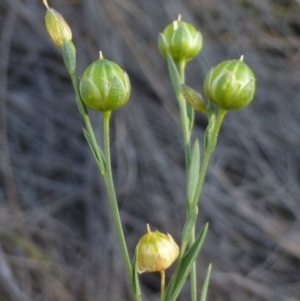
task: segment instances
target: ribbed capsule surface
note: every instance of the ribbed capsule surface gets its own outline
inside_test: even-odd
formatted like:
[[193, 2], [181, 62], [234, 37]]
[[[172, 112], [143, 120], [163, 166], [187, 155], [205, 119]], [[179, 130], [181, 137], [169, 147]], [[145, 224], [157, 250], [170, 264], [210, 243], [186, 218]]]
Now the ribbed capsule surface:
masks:
[[130, 95], [130, 84], [128, 76], [117, 64], [111, 61], [102, 58], [92, 63], [85, 71], [80, 82], [80, 92], [83, 102], [91, 109], [99, 111], [111, 111], [119, 108], [126, 104]]
[[189, 61], [198, 55], [198, 54], [202, 48], [203, 41], [201, 33], [195, 29], [193, 25], [186, 22], [179, 20], [177, 20], [167, 26], [159, 36], [158, 41], [158, 46], [159, 50], [163, 57], [167, 57], [168, 52], [172, 57], [175, 62], [184, 61]]
[[205, 78], [204, 85], [204, 90], [207, 97], [221, 108], [228, 110], [235, 110], [244, 108], [253, 100], [256, 89], [256, 80], [253, 72], [249, 66], [241, 60], [229, 60], [221, 63], [209, 71]]
[[136, 247], [138, 251], [137, 266], [137, 270], [139, 273], [148, 272], [155, 272], [164, 270], [171, 266], [172, 264], [177, 258], [179, 254], [179, 250], [178, 246], [174, 240], [171, 235], [162, 233], [157, 231], [151, 232], [148, 225], [148, 233], [141, 237]]

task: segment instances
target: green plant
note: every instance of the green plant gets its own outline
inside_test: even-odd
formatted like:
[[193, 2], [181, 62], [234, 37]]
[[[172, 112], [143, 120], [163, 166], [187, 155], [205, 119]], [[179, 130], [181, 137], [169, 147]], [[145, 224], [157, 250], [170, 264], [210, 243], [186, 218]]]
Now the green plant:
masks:
[[[191, 301], [205, 301], [207, 293], [211, 271], [211, 263], [208, 267], [207, 274], [199, 297], [196, 264], [196, 260], [203, 244], [208, 230], [206, 223], [198, 234], [195, 229], [198, 213], [198, 205], [209, 161], [216, 146], [219, 132], [224, 118], [229, 111], [243, 108], [251, 102], [255, 93], [255, 80], [252, 70], [243, 61], [243, 57], [239, 60], [226, 61], [209, 71], [204, 83], [204, 90], [208, 100], [204, 100], [200, 93], [184, 84], [186, 64], [198, 55], [202, 47], [202, 35], [192, 25], [182, 21], [180, 17], [175, 21], [167, 26], [159, 36], [158, 45], [161, 54], [166, 58], [170, 77], [179, 106], [184, 148], [187, 180], [187, 189], [186, 194], [187, 206], [186, 219], [179, 248], [171, 236], [157, 232], [151, 232], [148, 225], [148, 232], [140, 239], [132, 260], [129, 255], [120, 217], [113, 180], [110, 153], [110, 119], [112, 112], [126, 104], [130, 95], [130, 84], [127, 74], [116, 64], [103, 58], [101, 52], [99, 59], [86, 68], [79, 84], [76, 73], [76, 49], [73, 43], [71, 30], [61, 15], [48, 7], [47, 1], [43, 0], [47, 10], [45, 21], [47, 29], [54, 43], [61, 47], [65, 64], [72, 81], [76, 96], [77, 106], [85, 124], [84, 134], [106, 186], [110, 206], [128, 278], [130, 282], [134, 300], [138, 301], [142, 300], [138, 274], [142, 272], [161, 272], [161, 301], [175, 301], [186, 281], [190, 276], [191, 294]], [[194, 108], [207, 116], [208, 124], [204, 135], [203, 150], [203, 158], [200, 157], [200, 146], [198, 140], [191, 141], [194, 123]], [[103, 117], [103, 123], [104, 151], [100, 148], [97, 142], [90, 119], [88, 108], [101, 112]], [[165, 282], [165, 270], [178, 258], [175, 270], [167, 286]]]

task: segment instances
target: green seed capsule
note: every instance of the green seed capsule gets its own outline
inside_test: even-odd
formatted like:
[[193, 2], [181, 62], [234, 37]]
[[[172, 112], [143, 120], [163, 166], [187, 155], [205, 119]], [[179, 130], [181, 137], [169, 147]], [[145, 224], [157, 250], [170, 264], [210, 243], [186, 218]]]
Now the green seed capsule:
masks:
[[181, 21], [179, 16], [178, 20], [175, 21], [167, 26], [159, 36], [158, 41], [158, 46], [159, 50], [163, 57], [167, 58], [167, 54], [169, 53], [175, 62], [185, 61], [186, 62], [191, 60], [198, 55], [202, 47], [203, 41], [202, 36], [200, 32], [196, 30], [194, 26], [188, 23]]
[[128, 101], [130, 94], [130, 84], [128, 76], [117, 64], [105, 59], [101, 58], [94, 62], [85, 70], [80, 83], [80, 92], [83, 102], [91, 109], [99, 111], [111, 111], [120, 108]]
[[45, 24], [48, 32], [52, 40], [57, 46], [62, 47], [63, 45], [63, 41], [65, 38], [68, 42], [72, 40], [72, 32], [69, 26], [64, 19], [61, 14], [56, 11], [48, 6], [47, 1], [44, 0], [44, 4], [45, 4], [47, 8], [47, 12], [45, 16]]
[[147, 225], [148, 232], [140, 239], [136, 247], [138, 251], [137, 264], [137, 270], [139, 273], [148, 272], [152, 272], [163, 271], [169, 267], [177, 258], [179, 254], [179, 250], [178, 246], [170, 235], [168, 233], [167, 235], [157, 231], [151, 232], [149, 225]]
[[204, 83], [204, 90], [207, 97], [221, 108], [227, 110], [235, 110], [244, 108], [253, 100], [256, 88], [256, 81], [252, 70], [247, 64], [243, 62], [243, 55], [240, 60], [231, 60], [225, 61], [210, 70], [206, 76]]

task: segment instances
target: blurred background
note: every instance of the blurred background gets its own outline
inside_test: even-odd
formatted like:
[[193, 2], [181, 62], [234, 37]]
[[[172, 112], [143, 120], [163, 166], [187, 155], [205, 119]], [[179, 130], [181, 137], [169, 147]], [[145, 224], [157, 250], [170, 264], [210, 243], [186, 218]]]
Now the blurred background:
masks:
[[[208, 300], [221, 301], [295, 301], [300, 300], [300, 128], [300, 4], [298, 0], [164, 0], [52, 0], [48, 4], [61, 13], [71, 26], [77, 51], [79, 77], [88, 64], [97, 58], [100, 49], [105, 57], [118, 63], [129, 73], [132, 86], [132, 95], [129, 104], [112, 115], [112, 145], [114, 176], [122, 219], [131, 256], [140, 236], [146, 233], [146, 223], [162, 232], [168, 232], [179, 242], [185, 218], [185, 177], [184, 158], [177, 105], [167, 73], [166, 63], [157, 50], [157, 34], [180, 14], [183, 20], [194, 24], [203, 33], [204, 47], [198, 58], [187, 65], [186, 83], [201, 92], [204, 76], [211, 67], [226, 59], [237, 59], [243, 54], [257, 77], [257, 94], [252, 104], [244, 110], [229, 113], [225, 119], [207, 176], [201, 200], [198, 229], [209, 220], [210, 230], [198, 261], [199, 283], [200, 288], [209, 263], [214, 262]], [[0, 0], [0, 7], [0, 245], [0, 301], [74, 301], [131, 300], [103, 183], [82, 132], [83, 123], [77, 109], [70, 79], [64, 67], [60, 49], [51, 43], [44, 26], [45, 8], [40, 0]], [[140, 276], [144, 300], [159, 300], [159, 274], [149, 274]], [[197, 115], [194, 137], [201, 140], [207, 123], [205, 116]], [[100, 142], [102, 133], [101, 115], [90, 113]], [[185, 287], [179, 300], [189, 300], [189, 288]]]

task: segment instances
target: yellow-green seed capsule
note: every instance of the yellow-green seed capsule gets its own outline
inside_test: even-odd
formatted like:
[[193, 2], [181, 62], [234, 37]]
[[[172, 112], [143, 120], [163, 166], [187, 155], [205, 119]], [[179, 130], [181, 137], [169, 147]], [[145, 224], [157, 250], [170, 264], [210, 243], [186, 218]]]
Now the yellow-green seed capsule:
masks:
[[126, 104], [130, 95], [130, 84], [128, 75], [114, 62], [101, 58], [88, 66], [83, 75], [80, 82], [80, 94], [83, 101], [89, 108], [99, 111], [111, 111], [119, 108]]
[[138, 256], [137, 259], [137, 269], [138, 273], [151, 272], [163, 271], [170, 267], [177, 258], [179, 254], [179, 250], [178, 246], [171, 236], [172, 235], [167, 234], [167, 235], [157, 231], [151, 232], [149, 225], [147, 225], [148, 232], [143, 236], [142, 236], [137, 245]]
[[163, 57], [167, 58], [167, 54], [169, 53], [175, 62], [185, 61], [186, 62], [191, 60], [198, 55], [202, 47], [203, 41], [202, 36], [200, 32], [196, 30], [194, 26], [186, 22], [181, 21], [180, 17], [175, 21], [167, 26], [159, 36], [158, 41], [158, 46], [159, 50]]
[[245, 63], [243, 61], [243, 55], [240, 60], [231, 60], [225, 61], [210, 70], [206, 76], [204, 83], [204, 90], [207, 97], [221, 108], [225, 110], [235, 110], [244, 108], [253, 100], [256, 88], [256, 82], [254, 74], [250, 67]]
[[72, 32], [69, 26], [64, 19], [61, 14], [56, 11], [48, 6], [47, 0], [43, 0], [44, 3], [47, 8], [47, 12], [45, 16], [45, 24], [48, 32], [52, 40], [57, 46], [62, 47], [63, 43], [63, 41], [65, 38], [68, 42], [72, 40]]

